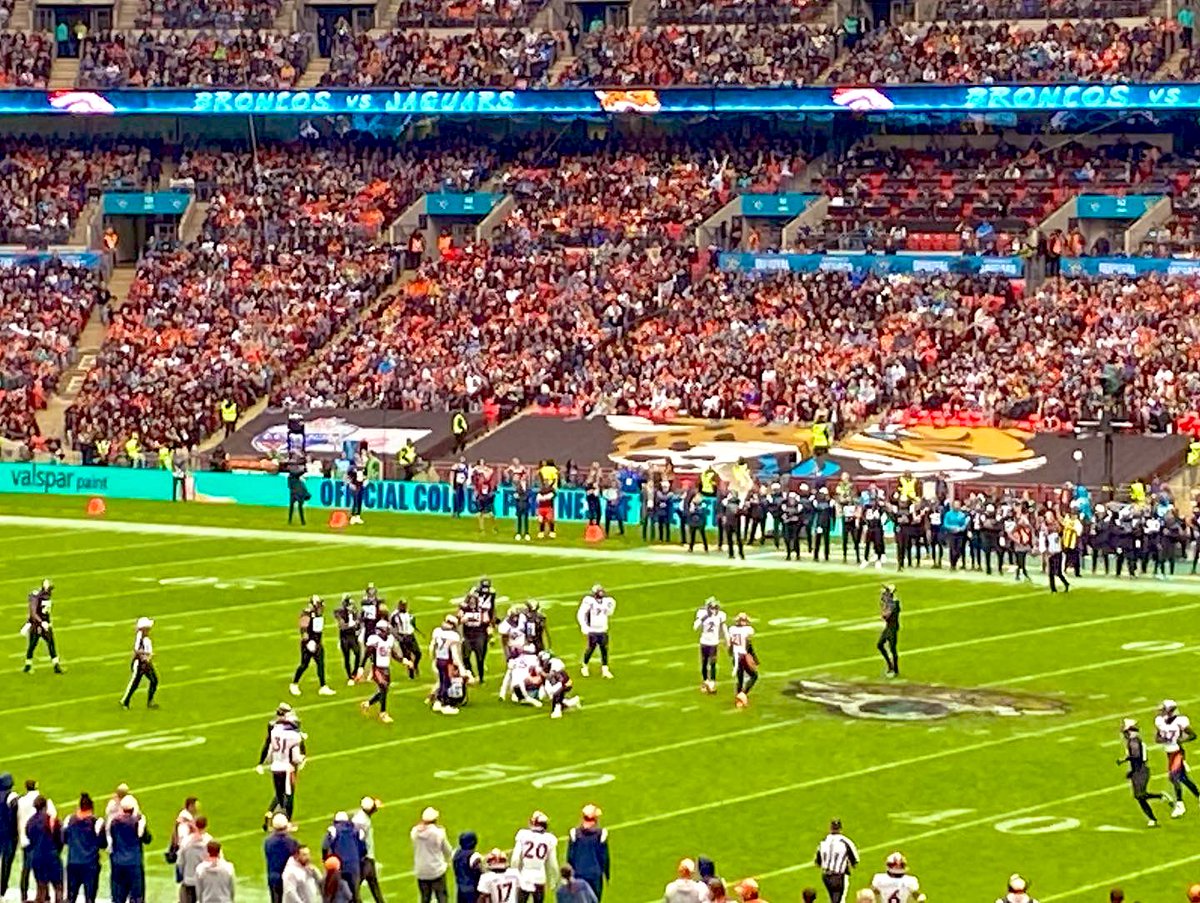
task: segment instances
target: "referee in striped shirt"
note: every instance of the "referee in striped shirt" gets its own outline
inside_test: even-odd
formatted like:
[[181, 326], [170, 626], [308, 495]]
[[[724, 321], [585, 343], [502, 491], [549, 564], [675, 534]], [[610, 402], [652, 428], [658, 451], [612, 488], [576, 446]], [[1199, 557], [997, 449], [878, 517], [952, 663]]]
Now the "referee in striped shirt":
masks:
[[829, 833], [818, 846], [815, 861], [822, 871], [824, 884], [830, 896], [831, 903], [845, 903], [847, 890], [847, 879], [852, 868], [858, 865], [859, 859], [857, 848], [853, 842], [842, 834], [842, 822], [838, 819], [833, 819], [830, 824]]

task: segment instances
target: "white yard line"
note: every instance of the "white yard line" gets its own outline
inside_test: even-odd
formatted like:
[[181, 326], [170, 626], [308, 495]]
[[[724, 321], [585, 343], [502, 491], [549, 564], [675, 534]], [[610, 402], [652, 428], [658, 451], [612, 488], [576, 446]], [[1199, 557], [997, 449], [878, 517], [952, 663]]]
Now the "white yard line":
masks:
[[1117, 886], [1142, 877], [1182, 866], [1200, 862], [1200, 854], [1193, 855], [1155, 864], [1139, 870], [1107, 878], [1102, 881], [1086, 885], [1075, 887], [1067, 891], [1042, 898], [1047, 903], [1076, 898], [1081, 895]]
[[[583, 548], [557, 545], [552, 541], [531, 544], [397, 537], [379, 537], [345, 533], [313, 535], [286, 531], [182, 524], [156, 524], [108, 520], [79, 520], [18, 515], [0, 515], [0, 526], [33, 527], [48, 526], [105, 532], [198, 536], [245, 540], [381, 548], [465, 552], [502, 556], [553, 556], [608, 562], [616, 560], [650, 564], [683, 564], [703, 567], [776, 570], [794, 573], [820, 573], [849, 574], [860, 569], [837, 562], [788, 562], [774, 553], [742, 560], [730, 560], [724, 554], [700, 555], [662, 550], [662, 546], [650, 546], [640, 549]], [[1158, 582], [1145, 577], [1134, 580], [1089, 575], [1079, 584], [1090, 588], [1132, 590], [1147, 592], [1200, 592], [1200, 577], [1182, 575], [1169, 582]], [[886, 569], [876, 572], [890, 580], [902, 580], [907, 575], [928, 579], [955, 582], [966, 581], [995, 584], [1013, 583], [1011, 576], [988, 576], [980, 573], [921, 568], [899, 574], [890, 562]]]

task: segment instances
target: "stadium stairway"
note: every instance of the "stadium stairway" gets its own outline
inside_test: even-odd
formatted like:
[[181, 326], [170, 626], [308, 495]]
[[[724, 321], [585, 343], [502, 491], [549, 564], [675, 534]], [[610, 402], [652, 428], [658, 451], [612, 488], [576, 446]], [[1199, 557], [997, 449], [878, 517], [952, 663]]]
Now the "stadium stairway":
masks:
[[[53, 395], [48, 399], [46, 408], [36, 413], [37, 422], [42, 435], [49, 439], [63, 440], [65, 432], [65, 413], [79, 393], [104, 341], [106, 326], [99, 309], [94, 309], [84, 327], [73, 351], [73, 362], [63, 373]], [[109, 280], [108, 288], [112, 298], [110, 309], [116, 309], [126, 301], [137, 270], [132, 266], [116, 267]]]
[[77, 84], [80, 66], [80, 62], [78, 58], [56, 57], [53, 62], [48, 85], [51, 90], [59, 90], [73, 88]]
[[207, 217], [210, 202], [194, 201], [188, 208], [182, 219], [180, 226], [180, 239], [183, 244], [187, 245], [196, 241], [199, 237]]
[[32, 0], [15, 0], [10, 16], [8, 28], [15, 31], [29, 31], [33, 30]]
[[134, 30], [137, 20], [140, 4], [137, 0], [118, 0], [114, 30], [125, 33]]
[[330, 60], [326, 58], [312, 57], [309, 62], [307, 67], [297, 83], [297, 90], [305, 90], [315, 88], [330, 68]]

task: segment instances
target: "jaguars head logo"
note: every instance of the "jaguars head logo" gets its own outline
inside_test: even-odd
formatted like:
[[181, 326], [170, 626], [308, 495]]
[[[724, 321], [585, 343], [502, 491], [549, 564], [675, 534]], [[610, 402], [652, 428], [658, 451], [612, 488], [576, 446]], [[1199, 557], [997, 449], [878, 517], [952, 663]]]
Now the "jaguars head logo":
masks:
[[1034, 434], [1022, 430], [991, 427], [930, 426], [926, 425], [903, 426], [879, 425], [854, 434], [837, 443], [831, 451], [833, 457], [853, 460], [865, 471], [894, 476], [908, 472], [920, 477], [946, 473], [955, 479], [971, 479], [986, 476], [1010, 476], [1036, 470], [1046, 464], [1046, 458], [1028, 445]]
[[699, 473], [710, 465], [727, 477], [726, 470], [741, 458], [751, 460], [778, 455], [793, 455], [803, 459], [811, 456], [811, 434], [808, 428], [782, 424], [762, 425], [747, 421], [716, 421], [682, 418], [666, 423], [657, 423], [645, 417], [613, 415], [606, 419], [614, 434], [610, 458], [615, 464], [633, 466], [670, 461], [677, 472]]
[[979, 714], [1008, 717], [1064, 714], [1069, 710], [1066, 703], [1056, 699], [985, 689], [963, 689], [915, 684], [880, 684], [801, 680], [793, 682], [785, 688], [784, 694], [800, 700], [824, 706], [828, 710], [855, 718], [896, 721], [926, 721], [943, 719], [954, 715]]
[[657, 91], [646, 89], [637, 90], [599, 90], [595, 92], [603, 110], [610, 113], [630, 113], [653, 114], [661, 111], [662, 105]]

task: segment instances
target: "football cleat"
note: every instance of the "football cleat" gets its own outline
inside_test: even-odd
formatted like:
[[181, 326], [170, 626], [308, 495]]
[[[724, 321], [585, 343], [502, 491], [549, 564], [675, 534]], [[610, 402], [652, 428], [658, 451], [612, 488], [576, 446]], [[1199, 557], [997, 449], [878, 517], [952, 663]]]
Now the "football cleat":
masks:
[[301, 692], [300, 688], [297, 684], [293, 683], [289, 685], [289, 693], [294, 696], [300, 696]]
[[745, 692], [738, 692], [735, 697], [735, 706], [742, 709], [748, 705], [748, 698]]
[[382, 712], [379, 717], [381, 722], [387, 724], [393, 723], [394, 719], [390, 714], [386, 712]]
[[1177, 800], [1174, 805], [1171, 812], [1171, 818], [1177, 818], [1182, 817], [1186, 811], [1186, 807], [1183, 800]]
[[561, 707], [555, 707], [549, 716], [553, 719], [561, 719], [563, 715]]
[[459, 709], [455, 707], [451, 706], [443, 706], [440, 710], [441, 714], [454, 716], [459, 714]]
[[328, 686], [323, 686], [318, 690], [318, 695], [327, 696], [331, 696], [336, 695], [336, 691], [332, 688]]
[[580, 664], [580, 675], [583, 677], [590, 677], [589, 667], [587, 664]]
[[602, 677], [606, 679], [612, 679], [613, 675], [609, 668], [606, 666], [602, 666]]

